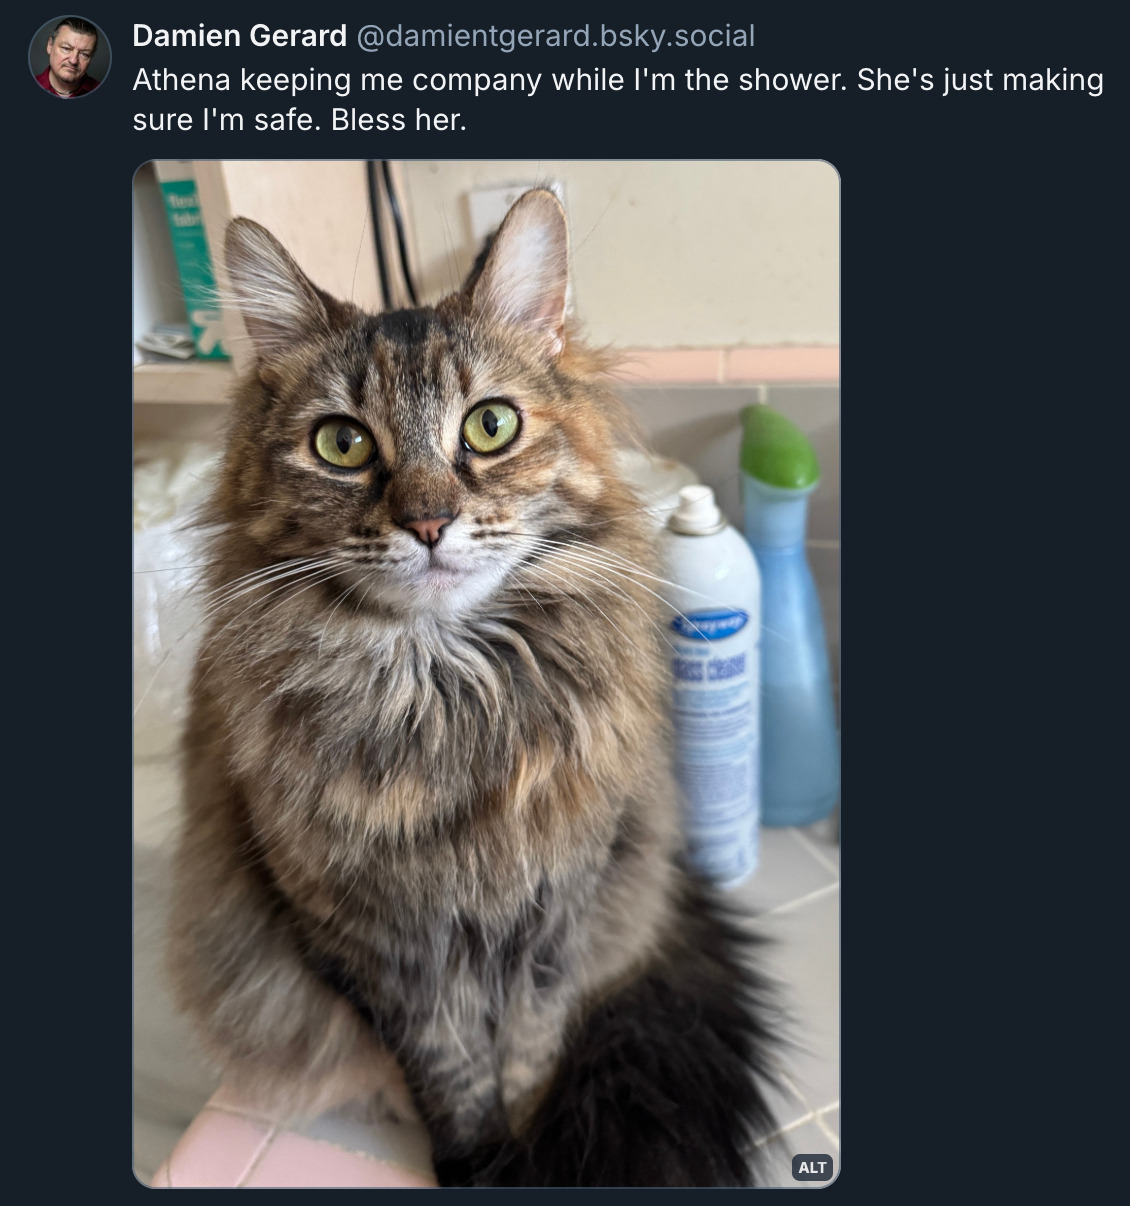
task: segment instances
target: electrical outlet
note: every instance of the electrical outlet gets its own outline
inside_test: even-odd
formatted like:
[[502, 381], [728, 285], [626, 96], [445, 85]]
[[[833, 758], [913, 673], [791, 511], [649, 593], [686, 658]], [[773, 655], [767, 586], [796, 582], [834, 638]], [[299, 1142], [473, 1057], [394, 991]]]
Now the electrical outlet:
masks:
[[536, 188], [546, 188], [554, 193], [564, 206], [564, 187], [559, 181], [546, 184], [524, 183], [511, 185], [476, 187], [467, 193], [471, 235], [477, 246], [496, 230], [512, 205], [523, 193]]

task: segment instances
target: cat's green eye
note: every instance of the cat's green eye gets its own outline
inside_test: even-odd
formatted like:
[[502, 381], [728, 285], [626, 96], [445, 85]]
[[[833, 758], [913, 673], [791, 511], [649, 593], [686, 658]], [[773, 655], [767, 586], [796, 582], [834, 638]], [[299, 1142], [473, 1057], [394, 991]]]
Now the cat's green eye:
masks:
[[336, 418], [321, 422], [314, 435], [314, 448], [318, 456], [328, 463], [338, 468], [355, 469], [364, 466], [370, 459], [374, 446], [373, 437], [362, 427], [345, 419]]
[[507, 403], [500, 400], [493, 399], [476, 407], [465, 419], [462, 431], [463, 440], [471, 450], [483, 454], [496, 452], [511, 442], [518, 433], [520, 422], [518, 412]]

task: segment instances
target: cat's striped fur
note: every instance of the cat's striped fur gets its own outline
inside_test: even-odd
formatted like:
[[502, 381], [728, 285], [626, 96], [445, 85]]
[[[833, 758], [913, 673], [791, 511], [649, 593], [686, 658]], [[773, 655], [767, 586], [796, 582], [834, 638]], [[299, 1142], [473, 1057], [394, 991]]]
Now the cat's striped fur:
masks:
[[[237, 219], [227, 234], [227, 268], [257, 350], [257, 368], [241, 383], [211, 514], [210, 626], [197, 664], [187, 745], [187, 814], [178, 858], [171, 958], [180, 995], [230, 1079], [244, 1092], [308, 1112], [388, 1086], [391, 1051], [431, 1136], [442, 1184], [745, 1185], [747, 1147], [769, 1120], [762, 1089], [772, 1062], [763, 984], [744, 962], [743, 940], [681, 863], [676, 791], [669, 767], [665, 672], [649, 521], [617, 472], [615, 450], [626, 419], [601, 377], [605, 364], [573, 337], [564, 320], [568, 241], [563, 211], [549, 192], [520, 199], [467, 287], [434, 307], [372, 316], [322, 294], [262, 227]], [[362, 467], [339, 468], [321, 459], [311, 435], [331, 416], [371, 434], [373, 453]], [[518, 414], [518, 434], [502, 449], [479, 455], [465, 441], [464, 417], [487, 399]]]

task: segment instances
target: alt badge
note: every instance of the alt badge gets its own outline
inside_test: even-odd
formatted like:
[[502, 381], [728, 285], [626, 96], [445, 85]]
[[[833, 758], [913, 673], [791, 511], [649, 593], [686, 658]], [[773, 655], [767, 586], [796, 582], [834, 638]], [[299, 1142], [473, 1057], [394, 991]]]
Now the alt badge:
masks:
[[826, 1181], [831, 1179], [833, 1175], [833, 1162], [831, 1156], [826, 1154], [799, 1154], [792, 1157], [792, 1177], [798, 1181]]

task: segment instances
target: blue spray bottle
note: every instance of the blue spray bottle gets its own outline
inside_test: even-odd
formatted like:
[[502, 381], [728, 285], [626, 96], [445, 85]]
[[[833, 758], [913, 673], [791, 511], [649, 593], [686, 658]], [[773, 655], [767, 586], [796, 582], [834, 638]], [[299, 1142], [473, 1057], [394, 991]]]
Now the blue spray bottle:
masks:
[[819, 468], [811, 444], [796, 426], [766, 405], [756, 405], [742, 409], [741, 481], [746, 539], [754, 550], [762, 581], [761, 698], [761, 820], [767, 826], [807, 825], [829, 815], [839, 795], [839, 745], [826, 642], [820, 607], [804, 546], [809, 496], [819, 483]]

